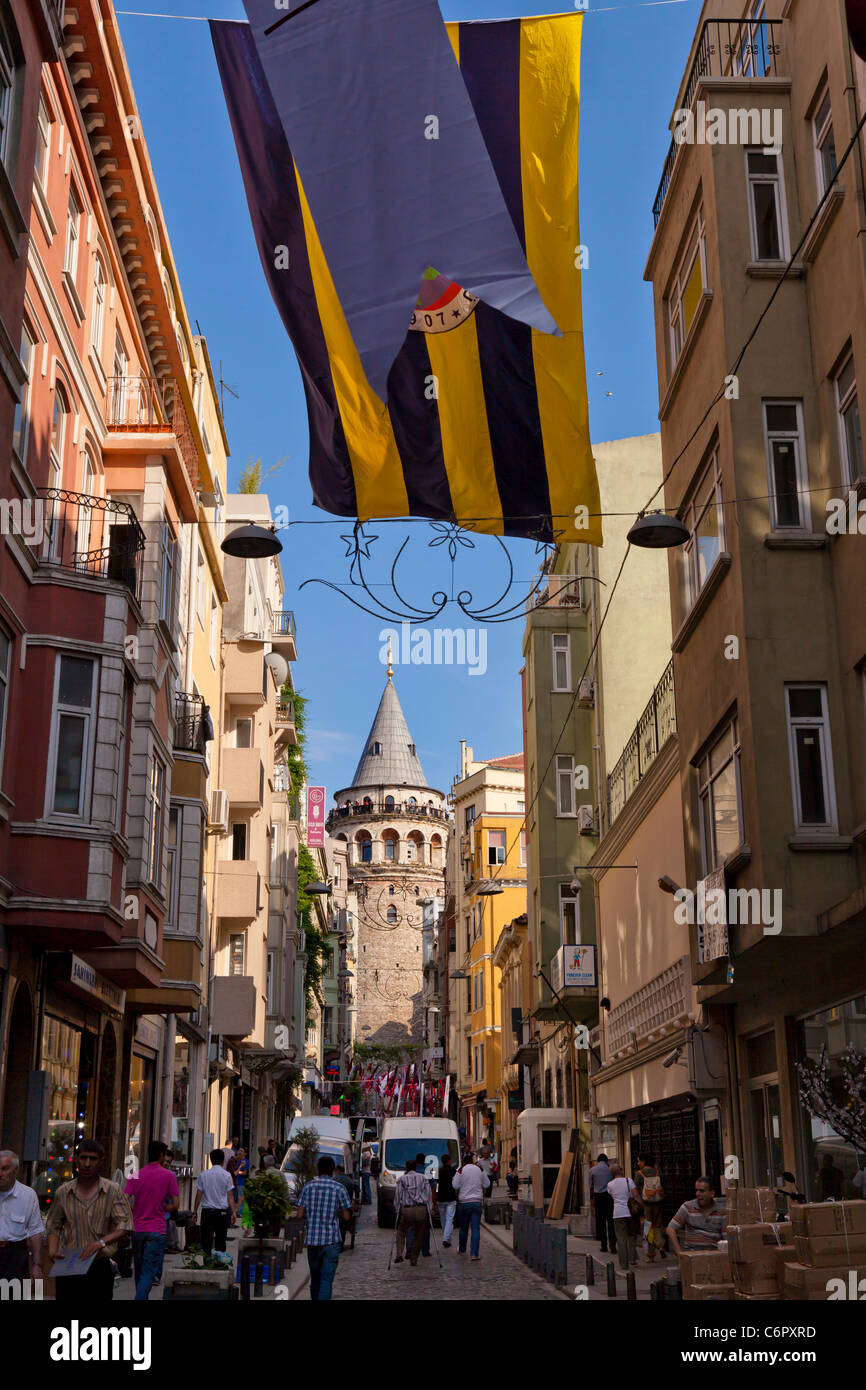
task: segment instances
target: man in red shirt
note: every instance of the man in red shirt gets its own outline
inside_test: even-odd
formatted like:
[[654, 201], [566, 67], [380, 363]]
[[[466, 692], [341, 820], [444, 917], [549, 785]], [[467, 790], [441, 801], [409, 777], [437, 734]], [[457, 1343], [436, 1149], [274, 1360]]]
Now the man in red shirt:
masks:
[[148, 1145], [148, 1164], [126, 1182], [125, 1193], [132, 1201], [134, 1226], [133, 1243], [133, 1256], [136, 1288], [135, 1301], [147, 1301], [152, 1285], [161, 1275], [166, 1243], [166, 1213], [178, 1207], [178, 1188], [176, 1176], [162, 1162], [168, 1146], [161, 1141], [155, 1140]]

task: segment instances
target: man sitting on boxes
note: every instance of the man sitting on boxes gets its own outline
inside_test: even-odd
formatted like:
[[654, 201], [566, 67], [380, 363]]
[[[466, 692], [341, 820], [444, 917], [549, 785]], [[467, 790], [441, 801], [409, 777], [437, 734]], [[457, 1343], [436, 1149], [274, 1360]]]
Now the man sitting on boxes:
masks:
[[680, 1206], [667, 1228], [671, 1249], [678, 1255], [686, 1251], [706, 1251], [716, 1249], [720, 1240], [724, 1238], [726, 1226], [726, 1202], [722, 1199], [716, 1200], [713, 1179], [702, 1175], [696, 1182], [696, 1198]]

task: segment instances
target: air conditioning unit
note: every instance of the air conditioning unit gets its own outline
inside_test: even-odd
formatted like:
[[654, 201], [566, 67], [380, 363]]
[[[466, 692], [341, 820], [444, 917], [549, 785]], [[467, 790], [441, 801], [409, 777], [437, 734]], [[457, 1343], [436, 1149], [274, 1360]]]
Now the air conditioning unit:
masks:
[[594, 688], [592, 680], [588, 677], [584, 677], [580, 679], [577, 704], [579, 708], [593, 708], [594, 704]]
[[594, 809], [591, 804], [583, 804], [578, 807], [577, 817], [579, 833], [583, 835], [592, 835], [596, 834]]
[[221, 789], [213, 789], [211, 793], [210, 813], [208, 821], [208, 829], [226, 832], [228, 828], [229, 804], [228, 792]]

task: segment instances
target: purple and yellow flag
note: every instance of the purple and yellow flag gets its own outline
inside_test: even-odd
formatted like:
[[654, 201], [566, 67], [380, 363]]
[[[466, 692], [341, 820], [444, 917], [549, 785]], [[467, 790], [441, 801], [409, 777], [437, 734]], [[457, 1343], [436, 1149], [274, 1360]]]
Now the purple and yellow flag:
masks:
[[[211, 31], [263, 268], [301, 368], [309, 413], [311, 482], [316, 505], [341, 517], [416, 516], [455, 521], [469, 529], [491, 534], [602, 544], [599, 491], [590, 445], [582, 327], [578, 184], [581, 14], [545, 18], [446, 25], [447, 33], [523, 257], [561, 336], [542, 331], [469, 293], [450, 266], [431, 264], [403, 342], [388, 375], [387, 412], [367, 378], [249, 25], [214, 22]], [[286, 247], [287, 263], [279, 264], [278, 247]]]

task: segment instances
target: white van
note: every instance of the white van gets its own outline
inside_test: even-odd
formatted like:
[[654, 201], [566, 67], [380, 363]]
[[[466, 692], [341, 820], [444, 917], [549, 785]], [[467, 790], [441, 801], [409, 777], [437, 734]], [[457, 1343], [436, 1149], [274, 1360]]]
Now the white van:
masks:
[[351, 1143], [353, 1142], [352, 1125], [350, 1117], [319, 1114], [318, 1115], [296, 1116], [292, 1122], [288, 1137], [289, 1144], [291, 1144], [298, 1130], [308, 1128], [315, 1128], [320, 1136]]
[[547, 1108], [532, 1108], [520, 1112], [517, 1118], [518, 1175], [523, 1180], [530, 1180], [532, 1165], [539, 1163], [541, 1170], [542, 1187], [545, 1204], [550, 1200], [563, 1159], [568, 1149], [573, 1125], [573, 1115], [571, 1109]]
[[424, 1154], [424, 1175], [435, 1180], [438, 1176], [440, 1158], [447, 1152], [455, 1169], [459, 1166], [459, 1139], [457, 1127], [453, 1120], [442, 1118], [407, 1117], [384, 1120], [380, 1148], [380, 1162], [377, 1183], [377, 1217], [379, 1227], [393, 1226], [395, 1220], [394, 1205], [397, 1178], [405, 1169], [406, 1161], [420, 1153]]

